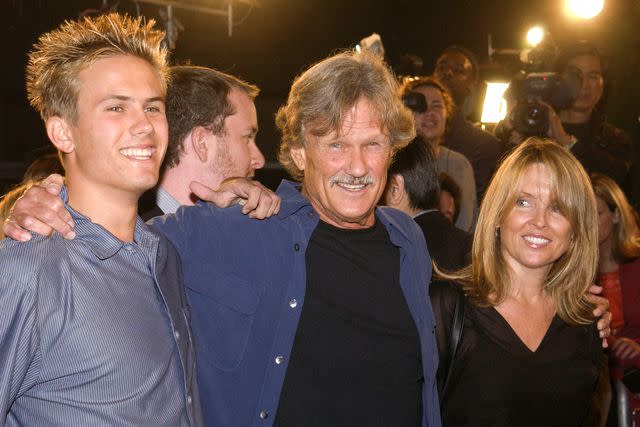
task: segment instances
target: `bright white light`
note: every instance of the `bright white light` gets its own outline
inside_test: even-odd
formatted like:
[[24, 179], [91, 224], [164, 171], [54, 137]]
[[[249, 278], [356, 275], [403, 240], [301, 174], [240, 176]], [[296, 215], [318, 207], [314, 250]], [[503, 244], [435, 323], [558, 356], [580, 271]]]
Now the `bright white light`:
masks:
[[583, 19], [589, 19], [593, 18], [599, 14], [602, 10], [604, 5], [604, 0], [565, 0], [565, 12], [570, 16], [571, 16]]
[[529, 44], [533, 47], [537, 46], [542, 40], [544, 37], [545, 32], [543, 28], [538, 26], [537, 26], [530, 28], [527, 34], [527, 40]]
[[487, 87], [483, 105], [481, 120], [482, 123], [497, 123], [506, 117], [507, 112], [507, 105], [506, 101], [503, 97], [504, 93], [508, 87], [510, 83], [500, 82], [487, 82]]

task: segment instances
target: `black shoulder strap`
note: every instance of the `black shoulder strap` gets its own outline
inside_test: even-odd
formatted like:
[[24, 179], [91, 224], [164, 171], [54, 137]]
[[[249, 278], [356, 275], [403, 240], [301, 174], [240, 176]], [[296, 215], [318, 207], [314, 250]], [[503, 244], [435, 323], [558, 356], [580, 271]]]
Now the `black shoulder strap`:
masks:
[[447, 371], [446, 376], [440, 397], [441, 402], [446, 392], [454, 365], [456, 351], [462, 335], [465, 314], [464, 303], [464, 295], [462, 289], [456, 286], [457, 295], [454, 313], [453, 323], [451, 331], [449, 349], [449, 365]]

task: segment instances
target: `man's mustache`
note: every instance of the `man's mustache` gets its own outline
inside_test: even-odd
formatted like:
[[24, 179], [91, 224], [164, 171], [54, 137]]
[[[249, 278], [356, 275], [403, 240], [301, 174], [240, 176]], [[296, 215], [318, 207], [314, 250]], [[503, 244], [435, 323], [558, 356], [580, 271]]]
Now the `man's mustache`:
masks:
[[341, 174], [330, 177], [329, 182], [332, 188], [335, 184], [358, 185], [363, 185], [374, 184], [375, 181], [372, 175], [367, 175], [360, 177], [355, 177], [351, 175], [347, 174]]

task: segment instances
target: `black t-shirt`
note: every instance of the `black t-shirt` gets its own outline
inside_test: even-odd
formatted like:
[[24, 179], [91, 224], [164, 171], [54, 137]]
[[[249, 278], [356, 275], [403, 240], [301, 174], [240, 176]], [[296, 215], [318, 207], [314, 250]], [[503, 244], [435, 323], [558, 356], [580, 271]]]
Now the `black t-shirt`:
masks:
[[399, 284], [400, 261], [398, 248], [393, 246], [383, 225], [377, 220], [372, 228], [353, 230], [339, 229], [321, 221], [312, 234], [306, 253], [307, 281], [305, 300], [280, 398], [275, 424], [279, 426], [420, 426], [422, 415], [422, 389], [423, 381], [419, 336]]
[[[575, 326], [569, 325], [556, 315], [539, 347], [534, 353], [522, 342], [504, 318], [493, 308], [478, 307], [466, 302], [465, 319], [462, 337], [457, 350], [454, 364], [446, 391], [441, 398], [441, 413], [444, 426], [583, 426], [590, 408], [591, 400], [599, 373], [602, 354], [600, 341], [595, 324]], [[434, 289], [431, 294], [436, 321], [451, 323], [451, 316], [442, 311], [452, 311], [453, 297], [448, 297], [449, 302], [444, 301], [445, 292], [438, 292]], [[448, 339], [439, 338], [439, 349], [446, 356]], [[436, 331], [448, 333], [450, 329], [446, 327]], [[432, 287], [439, 287], [447, 284], [435, 283]]]

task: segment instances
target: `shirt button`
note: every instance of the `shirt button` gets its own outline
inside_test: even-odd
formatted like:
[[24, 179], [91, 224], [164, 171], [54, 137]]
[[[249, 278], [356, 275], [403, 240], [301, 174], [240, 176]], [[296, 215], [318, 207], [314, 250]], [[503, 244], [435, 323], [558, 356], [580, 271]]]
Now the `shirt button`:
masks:
[[267, 419], [269, 415], [269, 412], [265, 410], [261, 411], [259, 415], [261, 419]]
[[275, 358], [275, 362], [278, 366], [279, 365], [283, 362], [284, 358], [283, 356], [279, 355]]
[[174, 336], [177, 341], [179, 341], [180, 337], [180, 333], [178, 331], [174, 331]]
[[187, 400], [186, 398], [187, 404], [191, 405], [192, 403], [192, 397], [191, 395], [187, 395]]
[[314, 216], [314, 213], [312, 212], [308, 212], [307, 215], [310, 219], [311, 218]]
[[294, 298], [289, 301], [289, 306], [292, 308], [296, 308], [297, 306], [297, 300]]
[[295, 251], [299, 251], [300, 249], [300, 247], [298, 243], [295, 243], [294, 245], [294, 249]]

